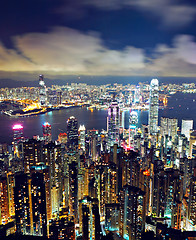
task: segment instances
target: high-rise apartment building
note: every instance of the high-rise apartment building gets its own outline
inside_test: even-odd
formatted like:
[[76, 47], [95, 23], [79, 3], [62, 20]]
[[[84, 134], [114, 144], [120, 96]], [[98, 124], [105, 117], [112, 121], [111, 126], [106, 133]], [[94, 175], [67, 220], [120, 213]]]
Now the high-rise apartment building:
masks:
[[15, 176], [15, 184], [14, 193], [15, 211], [16, 229], [17, 233], [19, 233], [25, 235], [29, 235], [33, 233], [32, 224], [32, 219], [33, 221], [32, 214], [31, 197], [30, 190], [31, 192], [30, 184], [30, 180], [27, 175], [27, 174], [20, 173]]
[[145, 192], [140, 189], [140, 188], [128, 185], [125, 185], [123, 189], [122, 195], [121, 210], [121, 215], [120, 219], [123, 224], [120, 224], [120, 232], [124, 239], [131, 239], [136, 240], [141, 239], [141, 235], [143, 230], [144, 230], [144, 226], [145, 220], [144, 222], [145, 210], [143, 206], [145, 204], [143, 203]]
[[79, 206], [80, 218], [80, 222], [79, 220], [80, 226], [80, 231], [82, 234], [82, 239], [89, 240], [99, 240], [101, 236], [101, 231], [100, 218], [98, 204], [98, 199], [94, 198], [86, 197], [84, 199], [80, 200]]
[[159, 101], [159, 83], [157, 79], [152, 79], [150, 85], [150, 94], [149, 111], [149, 117], [148, 121], [150, 133], [151, 135], [155, 135], [158, 131], [158, 119]]
[[30, 172], [30, 168], [31, 166], [35, 166], [42, 162], [42, 142], [34, 139], [29, 139], [23, 143], [24, 159], [24, 171], [25, 173], [29, 173]]
[[45, 188], [44, 177], [43, 173], [38, 172], [34, 172], [31, 176], [31, 191], [32, 207], [33, 223], [33, 227], [34, 235], [41, 236], [46, 236], [47, 234], [47, 219], [46, 200], [46, 195]]

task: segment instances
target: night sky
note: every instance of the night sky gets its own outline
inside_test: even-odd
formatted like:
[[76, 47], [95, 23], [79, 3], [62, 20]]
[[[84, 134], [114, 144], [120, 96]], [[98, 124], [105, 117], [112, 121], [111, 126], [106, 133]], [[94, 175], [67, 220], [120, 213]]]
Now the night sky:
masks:
[[196, 77], [196, 0], [81, 0], [22, 0], [18, 1], [12, 0], [2, 0], [0, 7], [0, 78], [14, 78], [18, 80], [31, 80], [38, 74], [44, 74], [51, 78], [62, 78], [67, 75], [112, 76], [155, 76]]

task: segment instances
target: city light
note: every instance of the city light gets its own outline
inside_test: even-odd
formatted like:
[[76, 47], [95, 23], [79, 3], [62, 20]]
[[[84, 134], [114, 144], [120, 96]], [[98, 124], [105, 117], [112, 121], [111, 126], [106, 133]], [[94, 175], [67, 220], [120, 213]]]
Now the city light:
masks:
[[12, 129], [14, 130], [18, 130], [23, 129], [23, 126], [19, 124], [15, 124]]

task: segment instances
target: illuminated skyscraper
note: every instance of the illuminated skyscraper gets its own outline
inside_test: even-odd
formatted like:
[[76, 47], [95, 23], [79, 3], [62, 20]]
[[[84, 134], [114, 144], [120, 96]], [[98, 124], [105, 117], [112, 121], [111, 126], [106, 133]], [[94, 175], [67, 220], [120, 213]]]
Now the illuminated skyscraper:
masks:
[[13, 129], [13, 141], [14, 153], [19, 157], [20, 157], [21, 147], [19, 147], [19, 143], [20, 143], [24, 140], [23, 133], [23, 126], [20, 124], [15, 124], [12, 129]]
[[23, 141], [23, 126], [21, 124], [17, 124], [13, 126], [13, 137], [14, 145], [17, 145], [22, 139]]
[[186, 139], [190, 140], [190, 130], [193, 129], [193, 120], [182, 120], [182, 123], [181, 134], [183, 134], [188, 138]]
[[129, 148], [132, 148], [133, 147], [133, 143], [134, 137], [136, 134], [137, 127], [138, 121], [138, 115], [136, 111], [130, 111], [129, 127]]
[[159, 101], [159, 83], [157, 79], [152, 79], [150, 85], [150, 94], [149, 111], [149, 117], [148, 121], [150, 133], [151, 135], [155, 135], [158, 131], [158, 119]]
[[47, 234], [47, 221], [46, 202], [46, 196], [44, 178], [43, 173], [38, 172], [34, 172], [31, 177], [32, 178], [31, 185], [31, 190], [32, 206], [33, 224], [34, 234], [38, 236], [46, 236]]
[[37, 165], [41, 162], [42, 162], [42, 142], [34, 139], [29, 139], [29, 140], [24, 142], [23, 146], [24, 156], [24, 171], [25, 173], [29, 173], [32, 166], [36, 166]]
[[172, 137], [172, 141], [174, 141], [177, 134], [178, 120], [174, 118], [167, 118], [161, 117], [161, 129], [160, 127], [161, 136], [165, 136], [167, 135], [171, 137]]
[[108, 125], [108, 146], [110, 147], [114, 145], [116, 142], [119, 146], [119, 134], [120, 116], [120, 110], [118, 105], [117, 102], [112, 102], [109, 108], [108, 109], [108, 119], [107, 117]]
[[44, 80], [44, 76], [42, 75], [40, 75], [39, 78], [39, 87], [40, 85], [39, 90], [39, 98], [40, 106], [45, 106], [47, 103], [47, 99], [46, 88]]
[[81, 150], [85, 151], [85, 130], [86, 130], [84, 125], [80, 125], [78, 132], [79, 134], [79, 145], [80, 149], [83, 149]]
[[43, 125], [43, 136], [45, 144], [47, 144], [52, 141], [51, 126], [48, 122], [45, 122]]
[[77, 119], [73, 116], [71, 116], [67, 121], [67, 144], [69, 148], [74, 148], [78, 146], [78, 123]]
[[5, 177], [1, 177], [0, 180], [0, 224], [4, 224], [7, 223], [10, 216], [9, 215], [9, 207], [8, 190], [8, 185], [7, 178]]
[[73, 217], [74, 215], [75, 222], [78, 222], [78, 165], [74, 160], [73, 162], [69, 164], [69, 201], [70, 199], [69, 204], [70, 211], [72, 215]]
[[24, 235], [28, 235], [32, 234], [32, 208], [30, 194], [31, 187], [30, 186], [30, 180], [27, 175], [27, 174], [20, 173], [15, 176], [15, 182], [14, 195], [15, 209], [15, 213], [16, 229], [17, 233], [20, 233]]
[[144, 222], [145, 211], [143, 207], [143, 200], [145, 193], [144, 191], [143, 191], [139, 188], [133, 186], [125, 185], [123, 189], [122, 196], [123, 194], [123, 200], [121, 204], [122, 208], [121, 209], [121, 218], [124, 224], [120, 226], [124, 228], [120, 230], [120, 232], [124, 239], [128, 239], [127, 240], [131, 239], [136, 240], [141, 239], [141, 235], [143, 230], [144, 230], [144, 226], [145, 220]]

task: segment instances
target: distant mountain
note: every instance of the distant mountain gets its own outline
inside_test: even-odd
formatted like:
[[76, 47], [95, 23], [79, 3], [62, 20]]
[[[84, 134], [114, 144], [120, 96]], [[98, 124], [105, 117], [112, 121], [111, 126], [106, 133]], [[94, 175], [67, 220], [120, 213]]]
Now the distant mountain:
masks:
[[[121, 84], [136, 84], [140, 82], [150, 82], [152, 78], [158, 78], [160, 83], [175, 83], [179, 84], [184, 83], [188, 83], [192, 82], [196, 83], [196, 78], [178, 77], [157, 77], [147, 76], [145, 77], [133, 76], [83, 76], [77, 77], [79, 76], [65, 76], [64, 79], [50, 79], [46, 78], [44, 79], [46, 86], [57, 85], [65, 85], [68, 83], [85, 83], [93, 85], [112, 84], [116, 83]], [[35, 81], [20, 81], [9, 79], [0, 79], [0, 88], [4, 88], [6, 87], [10, 88], [23, 87], [34, 87], [39, 86], [39, 80]]]

